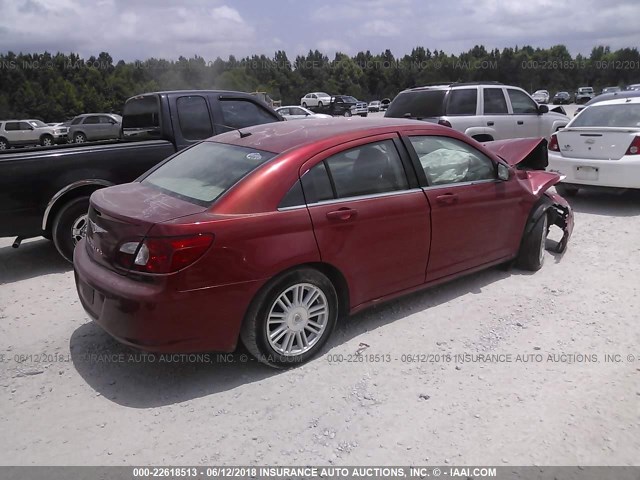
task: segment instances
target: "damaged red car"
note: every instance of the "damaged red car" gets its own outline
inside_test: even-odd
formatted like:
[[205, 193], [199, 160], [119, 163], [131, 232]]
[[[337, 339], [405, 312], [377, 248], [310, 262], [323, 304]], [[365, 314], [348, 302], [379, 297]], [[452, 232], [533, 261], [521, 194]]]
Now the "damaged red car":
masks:
[[521, 269], [536, 270], [544, 264], [546, 235], [553, 224], [565, 232], [556, 249], [563, 251], [573, 228], [573, 214], [565, 199], [547, 190], [561, 179], [557, 174], [544, 171], [548, 160], [545, 139], [506, 140], [483, 145], [451, 129], [419, 121], [386, 119], [327, 119], [262, 125], [221, 134], [174, 155], [133, 183], [98, 190], [91, 197], [87, 236], [75, 248], [74, 262], [77, 290], [85, 310], [103, 329], [124, 344], [153, 352], [233, 351], [240, 339], [257, 359], [276, 368], [306, 362], [323, 347], [339, 318], [378, 303], [495, 265], [514, 261]]

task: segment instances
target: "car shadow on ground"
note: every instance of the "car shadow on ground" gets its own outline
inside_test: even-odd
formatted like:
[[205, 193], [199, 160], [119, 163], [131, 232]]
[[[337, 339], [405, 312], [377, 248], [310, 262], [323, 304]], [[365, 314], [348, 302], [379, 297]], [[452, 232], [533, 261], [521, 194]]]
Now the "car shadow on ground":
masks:
[[566, 197], [573, 208], [575, 212], [606, 216], [627, 217], [640, 216], [640, 190], [586, 189], [581, 189], [575, 197]]
[[[286, 374], [286, 370], [278, 370], [267, 367], [253, 359], [241, 344], [233, 354], [161, 355], [152, 355], [129, 348], [115, 341], [96, 324], [92, 322], [83, 325], [74, 332], [70, 340], [70, 350], [74, 366], [87, 384], [104, 397], [120, 405], [133, 408], [151, 408], [179, 403], [233, 389], [243, 385], [261, 381], [276, 375]], [[530, 274], [517, 269], [492, 268], [451, 282], [409, 295], [342, 320], [320, 356], [307, 365], [299, 368], [314, 368], [313, 362], [325, 361], [322, 357], [333, 348], [357, 336], [418, 312], [426, 310], [466, 294], [480, 294], [486, 286], [514, 275]]]
[[14, 249], [11, 245], [0, 247], [0, 284], [12, 283], [46, 274], [57, 273], [63, 273], [72, 269], [72, 265], [64, 260], [57, 251], [53, 243], [43, 238], [39, 238], [23, 242], [19, 248]]

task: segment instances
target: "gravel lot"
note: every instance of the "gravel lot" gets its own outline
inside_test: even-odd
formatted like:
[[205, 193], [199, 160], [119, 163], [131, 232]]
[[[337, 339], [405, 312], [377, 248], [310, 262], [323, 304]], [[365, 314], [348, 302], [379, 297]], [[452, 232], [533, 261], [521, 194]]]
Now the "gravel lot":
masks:
[[[592, 192], [573, 198], [577, 224], [568, 251], [562, 257], [548, 252], [543, 269], [536, 273], [492, 269], [370, 310], [342, 322], [320, 358], [291, 371], [275, 371], [248, 359], [242, 350], [229, 357], [212, 355], [204, 362], [145, 356], [118, 344], [88, 319], [77, 299], [71, 267], [59, 258], [51, 243], [43, 239], [27, 240], [17, 251], [11, 248], [12, 239], [0, 239], [0, 429], [0, 464], [26, 465], [257, 464], [303, 465], [332, 463], [336, 465], [385, 464], [637, 465], [640, 461], [640, 294], [640, 193], [611, 194]], [[481, 361], [480, 354], [503, 354], [494, 362]], [[377, 362], [367, 354], [389, 354], [389, 361]], [[359, 350], [372, 361], [352, 361]], [[460, 354], [474, 354], [472, 361], [458, 362]], [[619, 361], [604, 361], [606, 355], [620, 355]]]

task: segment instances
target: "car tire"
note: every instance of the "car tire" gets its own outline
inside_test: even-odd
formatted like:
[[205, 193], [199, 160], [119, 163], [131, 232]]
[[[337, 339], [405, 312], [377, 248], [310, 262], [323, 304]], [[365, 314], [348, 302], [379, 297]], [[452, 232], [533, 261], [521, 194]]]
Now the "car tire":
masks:
[[0, 150], [6, 150], [10, 148], [10, 145], [8, 141], [4, 138], [0, 137]]
[[50, 146], [54, 145], [54, 141], [52, 136], [50, 135], [42, 135], [40, 139], [40, 145], [43, 146]]
[[307, 108], [307, 106], [306, 102], [303, 102], [302, 105], [304, 108]]
[[528, 232], [522, 240], [516, 263], [519, 268], [531, 271], [536, 271], [540, 269], [544, 263], [545, 251], [545, 246], [548, 230], [548, 219], [546, 211], [536, 222], [532, 229]]
[[323, 104], [320, 100], [317, 105], [318, 108], [322, 108], [323, 106]]
[[85, 236], [88, 219], [89, 200], [89, 196], [82, 196], [74, 199], [63, 205], [57, 213], [52, 224], [51, 235], [56, 248], [63, 258], [69, 262], [73, 262], [73, 252], [78, 241]]
[[[338, 296], [332, 283], [322, 272], [309, 268], [303, 268], [290, 271], [272, 280], [259, 292], [251, 303], [244, 320], [240, 336], [244, 345], [257, 360], [274, 368], [291, 368], [302, 364], [309, 360], [319, 352], [330, 336], [337, 322], [338, 314]], [[310, 345], [304, 345], [304, 338]]]
[[346, 110], [343, 115], [345, 116], [343, 117], [351, 117], [352, 115], [352, 114], [350, 110]]
[[74, 143], [85, 143], [87, 140], [86, 135], [80, 132], [75, 134], [74, 135], [73, 139]]
[[558, 194], [563, 197], [574, 197], [578, 194], [579, 190], [579, 187], [571, 186], [564, 184], [556, 184], [555, 189]]

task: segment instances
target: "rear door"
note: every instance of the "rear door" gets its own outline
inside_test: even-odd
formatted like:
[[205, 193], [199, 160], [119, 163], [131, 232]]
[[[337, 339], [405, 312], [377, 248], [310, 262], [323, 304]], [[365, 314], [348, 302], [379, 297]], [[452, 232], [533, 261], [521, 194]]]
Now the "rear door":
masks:
[[99, 116], [95, 115], [90, 115], [85, 118], [82, 125], [82, 129], [86, 136], [87, 140], [97, 140], [102, 138], [101, 133], [101, 129], [100, 120]]
[[515, 124], [509, 113], [505, 93], [503, 88], [496, 87], [482, 88], [482, 105], [481, 116], [483, 125], [487, 127], [487, 133], [491, 135], [494, 140], [506, 139], [515, 137]]
[[514, 177], [507, 181], [497, 180], [497, 167], [493, 160], [471, 145], [452, 137], [429, 135], [412, 135], [407, 138], [413, 149], [412, 153], [421, 182], [430, 204], [432, 233], [431, 248], [426, 276], [428, 282], [459, 273], [516, 254], [526, 218], [518, 206], [521, 200], [521, 190]]
[[331, 149], [305, 163], [301, 169], [302, 184], [322, 260], [334, 266], [344, 274], [350, 286], [350, 302], [352, 307], [423, 283], [431, 233], [428, 203], [415, 178], [407, 175], [411, 170], [406, 151], [393, 133], [355, 141]]

